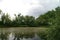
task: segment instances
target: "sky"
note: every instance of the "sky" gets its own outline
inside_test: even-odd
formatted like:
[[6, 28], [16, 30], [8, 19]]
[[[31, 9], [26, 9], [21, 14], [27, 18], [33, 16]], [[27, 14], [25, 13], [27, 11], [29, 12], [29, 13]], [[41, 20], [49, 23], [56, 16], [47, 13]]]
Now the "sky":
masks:
[[44, 13], [57, 7], [60, 6], [60, 0], [0, 0], [0, 9], [5, 13], [9, 13], [12, 18], [14, 13], [15, 14], [21, 13], [23, 15], [31, 15], [37, 17], [39, 15]]

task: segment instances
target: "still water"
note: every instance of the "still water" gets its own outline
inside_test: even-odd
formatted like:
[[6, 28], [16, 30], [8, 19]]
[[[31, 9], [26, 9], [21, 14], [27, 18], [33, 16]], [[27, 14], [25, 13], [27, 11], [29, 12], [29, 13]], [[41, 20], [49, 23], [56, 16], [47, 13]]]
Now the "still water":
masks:
[[[28, 33], [29, 31], [28, 31], [24, 29], [25, 31], [22, 31], [22, 29], [20, 31], [16, 29], [13, 29], [13, 30], [12, 29], [0, 29], [0, 40], [44, 40], [40, 38], [41, 37], [36, 34], [36, 33], [32, 33], [30, 32], [30, 34]], [[24, 33], [26, 31], [26, 33]], [[21, 32], [23, 33], [21, 34]], [[27, 33], [27, 34], [26, 34]], [[31, 34], [31, 35], [30, 34]]]

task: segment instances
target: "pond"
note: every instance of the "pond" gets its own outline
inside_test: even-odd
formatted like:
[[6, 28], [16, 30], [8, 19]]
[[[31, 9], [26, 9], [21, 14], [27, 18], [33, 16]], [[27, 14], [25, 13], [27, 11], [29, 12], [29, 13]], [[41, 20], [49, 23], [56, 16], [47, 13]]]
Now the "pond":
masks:
[[[37, 35], [36, 32], [37, 31], [33, 32], [35, 31], [32, 32], [31, 30], [33, 29], [29, 29], [29, 31], [26, 29], [19, 29], [21, 30], [14, 28], [1, 28], [0, 31], [0, 40], [44, 40], [40, 38], [41, 37]], [[25, 30], [25, 31], [24, 32], [24, 30]]]

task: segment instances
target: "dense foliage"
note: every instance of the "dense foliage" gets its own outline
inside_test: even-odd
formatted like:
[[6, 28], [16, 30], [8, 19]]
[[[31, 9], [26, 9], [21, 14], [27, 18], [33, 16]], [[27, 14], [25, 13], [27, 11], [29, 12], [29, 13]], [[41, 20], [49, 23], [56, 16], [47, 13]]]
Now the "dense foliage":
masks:
[[11, 20], [11, 19], [8, 13], [4, 14], [6, 13], [3, 13], [0, 9], [0, 16], [1, 14], [0, 22], [0, 26], [8, 26], [6, 27], [10, 26], [13, 27], [11, 26], [18, 27], [16, 26], [21, 27], [26, 27], [24, 26], [28, 27], [27, 26], [31, 27], [44, 26], [50, 26], [55, 23], [52, 21], [55, 21], [56, 17], [56, 15], [59, 16], [59, 14], [57, 14], [58, 12], [57, 8], [59, 9], [59, 7], [55, 8], [57, 9], [55, 10], [49, 11], [43, 14], [36, 18], [35, 17], [26, 15], [26, 16], [21, 15], [21, 13], [17, 14], [19, 15], [14, 14], [15, 18], [16, 19]]
[[56, 18], [52, 20], [54, 20], [52, 25], [51, 26], [51, 27], [48, 32], [47, 39], [48, 40], [60, 40], [60, 7], [58, 7], [56, 8], [54, 14], [55, 12], [55, 16]]

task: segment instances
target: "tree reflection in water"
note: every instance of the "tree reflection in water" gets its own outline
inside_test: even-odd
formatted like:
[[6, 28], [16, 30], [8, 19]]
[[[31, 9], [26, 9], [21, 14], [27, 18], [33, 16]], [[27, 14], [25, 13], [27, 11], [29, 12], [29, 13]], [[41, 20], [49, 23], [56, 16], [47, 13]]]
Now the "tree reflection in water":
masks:
[[[25, 34], [25, 36], [18, 33], [0, 33], [0, 40], [41, 40], [41, 38], [36, 34], [32, 36], [34, 37], [29, 37], [28, 35], [27, 38]], [[30, 34], [30, 36], [31, 36], [31, 35]]]

